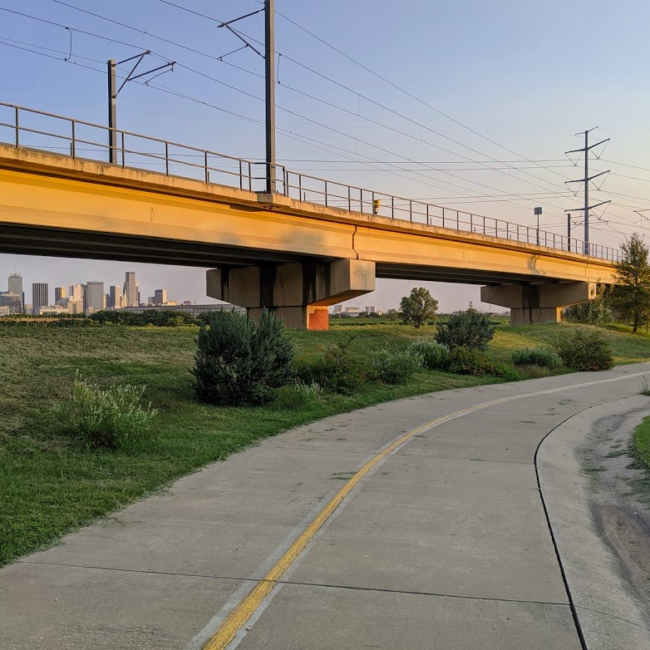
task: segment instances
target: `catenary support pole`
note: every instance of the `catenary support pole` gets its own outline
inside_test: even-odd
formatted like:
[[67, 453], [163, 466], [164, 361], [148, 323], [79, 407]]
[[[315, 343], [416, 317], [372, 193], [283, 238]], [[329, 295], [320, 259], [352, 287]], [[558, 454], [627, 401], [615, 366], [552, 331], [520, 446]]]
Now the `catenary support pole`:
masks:
[[117, 107], [116, 63], [113, 58], [108, 61], [108, 115], [109, 137], [109, 162], [114, 165], [117, 159], [116, 150]]
[[276, 191], [275, 164], [276, 160], [275, 121], [275, 57], [274, 0], [265, 0], [265, 75], [266, 97], [266, 191], [270, 193]]

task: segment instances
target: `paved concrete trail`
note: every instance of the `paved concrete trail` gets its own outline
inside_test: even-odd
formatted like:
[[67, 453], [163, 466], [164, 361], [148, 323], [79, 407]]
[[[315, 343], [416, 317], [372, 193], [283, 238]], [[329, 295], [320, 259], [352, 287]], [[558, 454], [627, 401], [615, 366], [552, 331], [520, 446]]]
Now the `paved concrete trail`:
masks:
[[580, 650], [581, 643], [538, 487], [534, 457], [540, 441], [562, 422], [585, 409], [638, 394], [647, 363], [613, 370], [446, 392], [395, 402], [332, 418], [284, 434], [175, 483], [167, 492], [136, 504], [65, 539], [60, 546], [28, 557], [0, 571], [0, 645], [3, 650], [186, 650], [234, 648], [245, 650], [357, 650], [365, 648], [420, 650]]

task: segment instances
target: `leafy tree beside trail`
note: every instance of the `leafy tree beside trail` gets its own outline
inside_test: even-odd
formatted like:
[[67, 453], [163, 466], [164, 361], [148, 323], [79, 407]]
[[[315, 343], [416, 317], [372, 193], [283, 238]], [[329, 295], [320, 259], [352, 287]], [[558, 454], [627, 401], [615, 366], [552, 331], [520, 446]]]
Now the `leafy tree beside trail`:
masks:
[[650, 316], [650, 266], [648, 261], [649, 249], [638, 233], [635, 233], [621, 245], [622, 259], [615, 263], [617, 284], [612, 291], [611, 300], [612, 306], [618, 318], [632, 325], [633, 332], [637, 332], [639, 327], [648, 323]]
[[400, 305], [403, 323], [407, 325], [412, 324], [414, 327], [419, 328], [428, 321], [435, 320], [438, 306], [438, 301], [433, 298], [428, 290], [423, 287], [412, 288], [410, 295], [402, 298]]

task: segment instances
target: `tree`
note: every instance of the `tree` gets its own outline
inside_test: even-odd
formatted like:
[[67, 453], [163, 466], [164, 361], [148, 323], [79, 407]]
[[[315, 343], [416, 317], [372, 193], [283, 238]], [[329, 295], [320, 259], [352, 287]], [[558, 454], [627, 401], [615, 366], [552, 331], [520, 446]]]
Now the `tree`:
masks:
[[633, 332], [637, 332], [640, 325], [647, 324], [650, 317], [650, 266], [648, 260], [649, 250], [639, 234], [635, 233], [621, 245], [622, 255], [621, 260], [615, 263], [616, 271], [616, 284], [613, 290], [611, 299], [613, 308], [618, 317], [632, 325]]
[[410, 295], [402, 298], [400, 307], [404, 324], [411, 324], [418, 328], [429, 320], [435, 320], [438, 301], [433, 298], [428, 290], [422, 287], [412, 288]]

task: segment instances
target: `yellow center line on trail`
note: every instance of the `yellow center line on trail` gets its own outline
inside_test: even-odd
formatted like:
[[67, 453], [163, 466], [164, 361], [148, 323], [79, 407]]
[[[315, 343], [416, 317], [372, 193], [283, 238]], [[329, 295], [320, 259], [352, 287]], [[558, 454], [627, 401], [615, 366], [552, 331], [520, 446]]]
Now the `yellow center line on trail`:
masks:
[[399, 436], [376, 454], [359, 469], [332, 498], [316, 516], [270, 570], [232, 611], [216, 630], [205, 644], [202, 650], [226, 650], [240, 631], [263, 603], [287, 571], [296, 561], [318, 532], [355, 487], [380, 463], [416, 436], [451, 420], [497, 405], [522, 399], [540, 396], [643, 376], [648, 372], [642, 372], [614, 378], [561, 387], [501, 398], [478, 404], [432, 420]]

